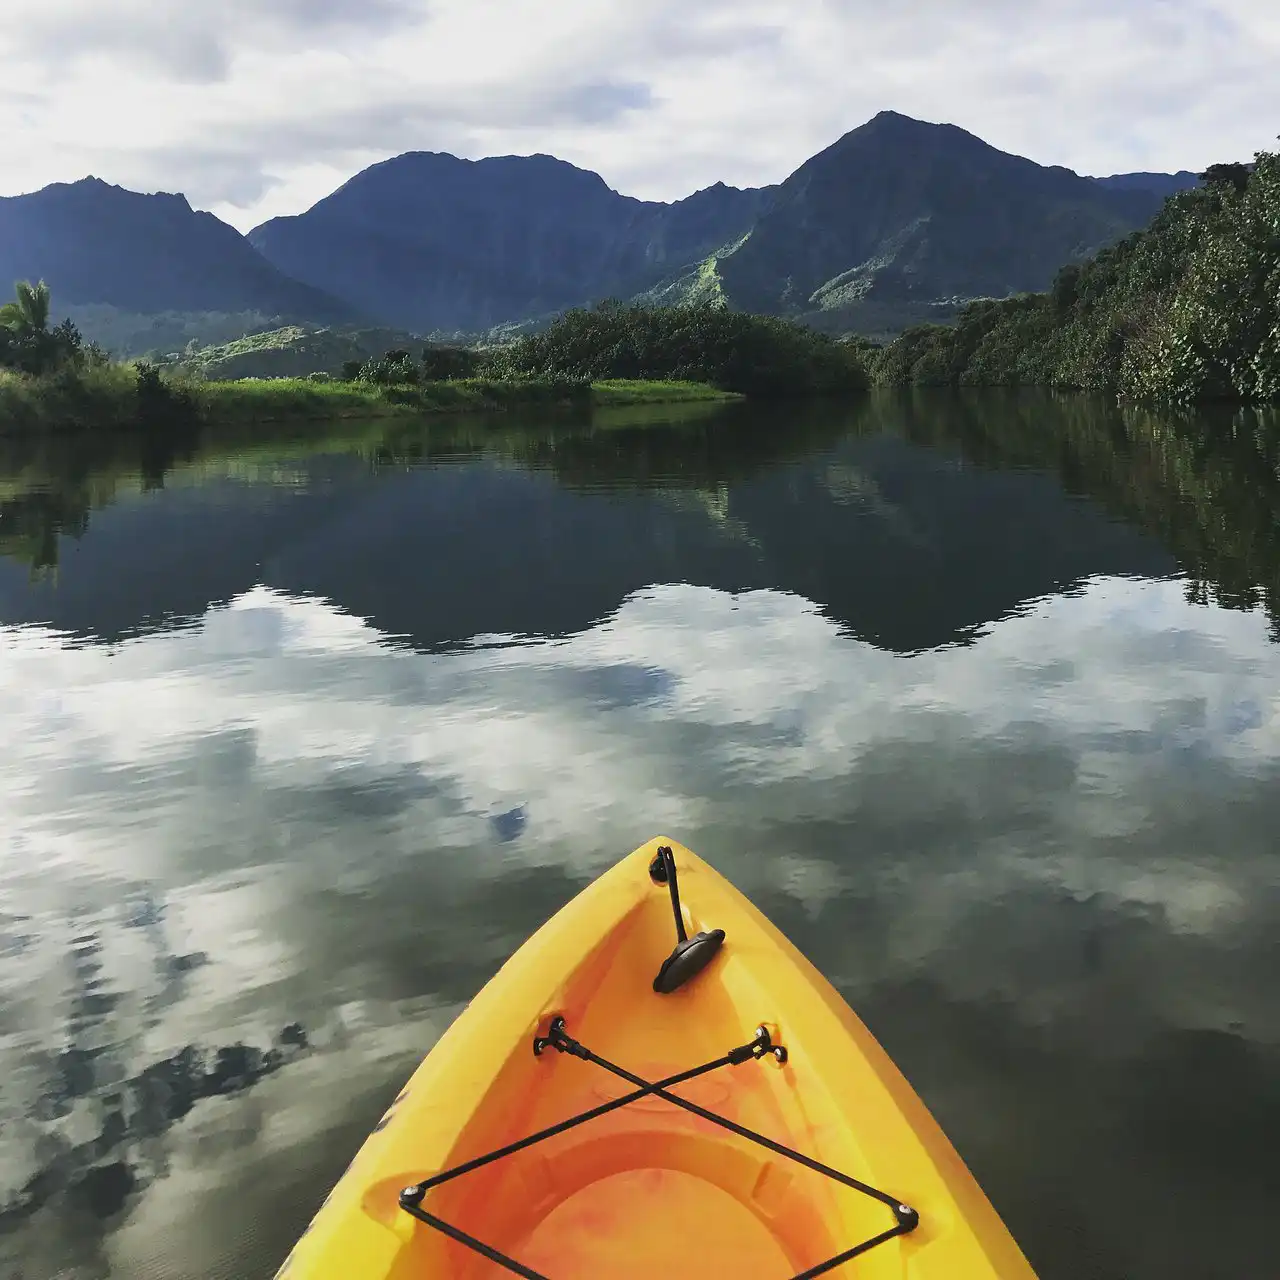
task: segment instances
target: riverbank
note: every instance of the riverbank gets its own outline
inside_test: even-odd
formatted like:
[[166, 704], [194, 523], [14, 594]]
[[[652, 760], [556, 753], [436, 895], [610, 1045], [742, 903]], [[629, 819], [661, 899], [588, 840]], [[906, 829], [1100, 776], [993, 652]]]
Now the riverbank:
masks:
[[424, 382], [417, 385], [382, 386], [360, 382], [314, 381], [298, 377], [205, 383], [195, 391], [201, 419], [210, 425], [314, 419], [387, 417], [460, 412], [498, 412], [534, 407], [552, 410], [597, 409], [644, 404], [740, 400], [744, 397], [696, 382], [611, 380], [591, 383], [566, 380], [523, 379], [467, 379]]
[[206, 426], [361, 418], [408, 417], [434, 413], [501, 412], [521, 408], [586, 411], [644, 404], [734, 401], [744, 397], [700, 383], [683, 381], [611, 380], [594, 382], [533, 378], [448, 380], [389, 386], [360, 382], [288, 378], [210, 382], [141, 374], [132, 365], [113, 365], [34, 377], [0, 370], [0, 434], [63, 429], [129, 427], [191, 420]]

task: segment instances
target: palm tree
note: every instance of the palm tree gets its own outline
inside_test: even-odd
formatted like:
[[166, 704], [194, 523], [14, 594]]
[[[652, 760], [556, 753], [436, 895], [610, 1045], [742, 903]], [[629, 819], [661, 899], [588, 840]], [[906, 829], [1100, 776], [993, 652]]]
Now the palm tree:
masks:
[[15, 300], [0, 306], [0, 324], [11, 331], [16, 337], [23, 338], [46, 333], [50, 311], [50, 292], [46, 283], [42, 279], [35, 287], [27, 281], [15, 282]]

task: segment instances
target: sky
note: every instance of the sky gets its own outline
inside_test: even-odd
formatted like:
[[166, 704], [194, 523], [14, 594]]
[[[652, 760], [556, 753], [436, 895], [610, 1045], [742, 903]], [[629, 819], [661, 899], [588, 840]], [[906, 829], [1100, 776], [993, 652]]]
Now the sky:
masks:
[[0, 50], [6, 76], [0, 89], [0, 194], [12, 195], [91, 174], [133, 189], [179, 191], [244, 231], [271, 216], [303, 211], [362, 167], [406, 150], [441, 150], [464, 156], [549, 153], [599, 172], [615, 189], [647, 199], [677, 199], [718, 180], [745, 187], [779, 181], [814, 153], [883, 109], [967, 128], [1000, 148], [1086, 173], [1198, 168], [1272, 147], [1280, 128], [1280, 6], [1273, 0], [794, 0], [373, 0], [5, 0]]

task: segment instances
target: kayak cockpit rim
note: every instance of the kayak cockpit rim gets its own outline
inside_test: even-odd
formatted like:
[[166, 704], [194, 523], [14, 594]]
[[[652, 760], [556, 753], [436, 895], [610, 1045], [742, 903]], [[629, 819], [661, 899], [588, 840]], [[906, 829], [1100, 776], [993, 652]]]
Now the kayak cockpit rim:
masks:
[[[722, 1068], [770, 1058], [781, 1065], [787, 1061], [788, 1049], [775, 1041], [764, 1023], [757, 1027], [751, 1039], [715, 1059], [652, 1082], [596, 1054], [569, 1034], [563, 1015], [553, 1015], [545, 1031], [534, 1036], [533, 1053], [541, 1057], [547, 1049], [588, 1062], [633, 1085], [633, 1091], [590, 1108], [536, 1132], [444, 1170], [401, 1190], [398, 1206], [416, 1219], [515, 1275], [531, 1280], [553, 1280], [425, 1208], [425, 1201], [430, 1190], [645, 1098], [658, 1098], [886, 1206], [893, 1223], [880, 1232], [792, 1276], [790, 1280], [814, 1280], [881, 1245], [915, 1230], [921, 1221], [917, 1210], [889, 1194], [679, 1095], [669, 1089]], [[668, 994], [692, 979], [714, 959], [726, 939], [722, 929], [686, 936], [673, 852], [662, 845], [649, 866], [650, 879], [670, 890], [677, 931], [677, 946], [664, 962], [653, 982], [654, 992]]]

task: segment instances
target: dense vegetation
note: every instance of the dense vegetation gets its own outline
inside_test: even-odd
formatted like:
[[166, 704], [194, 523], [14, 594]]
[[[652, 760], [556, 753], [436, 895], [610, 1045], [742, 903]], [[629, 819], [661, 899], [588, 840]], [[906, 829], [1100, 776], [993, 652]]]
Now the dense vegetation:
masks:
[[572, 309], [546, 328], [493, 351], [487, 362], [491, 372], [505, 376], [564, 377], [590, 379], [671, 379], [701, 382], [754, 397], [857, 390], [869, 385], [863, 361], [857, 349], [811, 330], [777, 318], [731, 311], [710, 302], [678, 307], [646, 307], [609, 301], [590, 309]]
[[[612, 383], [613, 398], [670, 399], [674, 387], [682, 399], [697, 394], [697, 384], [736, 394], [765, 395], [863, 389], [868, 385], [861, 346], [839, 342], [782, 320], [730, 312], [714, 304], [677, 307], [626, 305], [607, 301], [590, 310], [571, 310], [543, 329], [501, 345], [470, 347], [429, 342], [416, 355], [403, 343], [375, 355], [337, 360], [336, 374], [345, 382], [386, 389], [424, 387], [447, 381], [478, 380], [544, 388], [562, 395], [583, 395], [592, 384]], [[221, 348], [200, 352], [184, 366], [195, 370], [246, 373], [264, 368], [296, 370], [306, 354], [330, 367], [345, 349], [340, 339], [326, 331], [307, 333], [296, 327], [251, 336]]]
[[1132, 235], [1083, 264], [1063, 267], [1049, 291], [967, 306], [954, 326], [920, 326], [907, 331], [883, 350], [872, 366], [875, 380], [885, 384], [946, 385], [1040, 385], [1110, 392], [1133, 399], [1179, 403], [1207, 400], [1266, 402], [1280, 399], [1280, 154], [1259, 152], [1254, 165], [1216, 165], [1202, 175], [1204, 186], [1172, 196], [1148, 229]]
[[85, 345], [78, 329], [69, 319], [50, 329], [50, 291], [42, 280], [35, 286], [24, 280], [15, 284], [15, 299], [0, 307], [0, 369], [9, 369], [35, 376], [51, 374], [61, 369], [106, 364], [106, 355], [92, 344]]
[[343, 380], [318, 372], [308, 376], [206, 381], [193, 369], [163, 369], [150, 362], [114, 363], [95, 344], [86, 344], [70, 320], [49, 328], [50, 300], [48, 287], [21, 282], [15, 288], [15, 300], [0, 309], [0, 431], [29, 431], [63, 426], [98, 427], [266, 422], [287, 419], [365, 418], [451, 411], [499, 410], [515, 406], [583, 410], [614, 405], [727, 398], [726, 394], [706, 385], [678, 382], [612, 384], [566, 373], [513, 374], [481, 352], [428, 345], [416, 362], [407, 350], [393, 349], [376, 358], [348, 362]]

